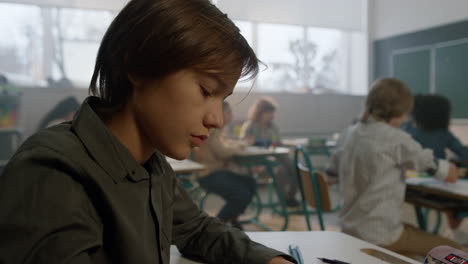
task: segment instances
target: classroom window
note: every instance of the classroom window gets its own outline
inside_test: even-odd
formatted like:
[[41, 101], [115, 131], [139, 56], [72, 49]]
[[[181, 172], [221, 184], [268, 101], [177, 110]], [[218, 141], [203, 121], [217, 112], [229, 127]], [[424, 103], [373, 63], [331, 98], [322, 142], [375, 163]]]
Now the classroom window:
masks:
[[4, 73], [17, 79], [26, 79], [31, 83], [38, 85], [45, 84], [45, 80], [55, 80], [66, 79], [70, 80], [78, 87], [87, 87], [91, 76], [99, 44], [106, 30], [115, 15], [107, 11], [87, 10], [66, 8], [42, 7], [32, 5], [0, 3], [0, 72]]
[[[239, 29], [241, 33], [251, 47], [255, 50], [255, 46], [256, 46], [254, 39], [254, 23], [247, 21], [234, 20], [233, 22], [234, 22]], [[253, 80], [245, 79], [240, 79], [236, 85], [236, 89], [237, 91], [242, 90], [248, 90], [252, 88], [254, 83], [253, 84]]]
[[60, 27], [62, 38], [61, 44], [62, 48], [64, 72], [65, 76], [75, 82], [80, 84], [79, 87], [86, 87], [91, 78], [94, 67], [96, 55], [102, 38], [111, 22], [114, 17], [113, 13], [105, 11], [73, 9], [63, 8], [59, 9], [60, 15]]
[[[349, 83], [353, 82], [349, 77], [349, 64], [351, 37], [353, 33], [339, 30], [291, 25], [235, 21], [242, 33], [266, 67], [260, 66], [260, 72], [253, 91], [266, 92], [324, 93], [343, 93], [358, 94], [362, 92], [353, 90], [354, 85]], [[248, 85], [241, 83], [237, 84], [238, 90], [249, 90], [252, 86], [252, 82], [247, 82]]]
[[304, 32], [303, 27], [290, 25], [268, 24], [259, 23], [258, 26], [258, 33], [257, 54], [260, 60], [266, 64], [267, 68], [262, 70], [259, 75], [256, 90], [271, 91], [293, 91], [300, 87], [301, 77], [303, 73], [300, 69], [302, 60], [301, 54], [295, 52], [295, 45], [303, 45], [304, 41]]
[[16, 76], [20, 76], [24, 78], [36, 79], [41, 78], [42, 74], [41, 62], [43, 59], [43, 42], [39, 41], [43, 36], [42, 19], [41, 8], [33, 6], [5, 3], [0, 3], [0, 72]]
[[[363, 94], [367, 93], [367, 64], [361, 63], [367, 60], [366, 39], [364, 33], [344, 31], [340, 30], [292, 25], [264, 23], [234, 20], [242, 34], [264, 64], [260, 64], [260, 72], [256, 81], [239, 80], [236, 91], [246, 91], [254, 87], [253, 92], [335, 93]], [[28, 80], [37, 86], [46, 84], [47, 79], [55, 80], [66, 79], [71, 80], [75, 87], [88, 87], [100, 42], [115, 13], [108, 11], [71, 8], [41, 7], [35, 5], [0, 3], [0, 73], [12, 74]]]
[[304, 54], [307, 60], [308, 68], [308, 74], [304, 76], [306, 77], [307, 89], [313, 92], [322, 93], [330, 92], [334, 93], [345, 92], [347, 76], [346, 66], [347, 48], [347, 42], [346, 33], [339, 30], [319, 28], [307, 27], [306, 43], [311, 46], [308, 54]]

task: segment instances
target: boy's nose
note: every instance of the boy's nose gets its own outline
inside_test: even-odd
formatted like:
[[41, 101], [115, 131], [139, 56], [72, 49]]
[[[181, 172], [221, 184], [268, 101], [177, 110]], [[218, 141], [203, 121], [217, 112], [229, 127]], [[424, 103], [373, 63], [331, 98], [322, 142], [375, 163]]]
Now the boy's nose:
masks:
[[222, 107], [215, 107], [217, 108], [212, 111], [208, 112], [204, 120], [204, 126], [208, 128], [220, 128], [223, 126], [223, 122]]

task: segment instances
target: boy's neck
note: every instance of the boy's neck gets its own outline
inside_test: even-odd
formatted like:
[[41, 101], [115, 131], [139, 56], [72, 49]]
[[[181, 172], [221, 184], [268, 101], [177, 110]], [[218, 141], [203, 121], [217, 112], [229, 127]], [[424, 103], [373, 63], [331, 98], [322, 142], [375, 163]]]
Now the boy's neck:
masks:
[[136, 123], [132, 115], [124, 109], [120, 111], [113, 114], [109, 119], [105, 120], [105, 125], [111, 132], [127, 149], [134, 158], [139, 164], [143, 164], [150, 158], [154, 151], [146, 148], [143, 146], [148, 146], [151, 144], [145, 144], [139, 134], [139, 131]]

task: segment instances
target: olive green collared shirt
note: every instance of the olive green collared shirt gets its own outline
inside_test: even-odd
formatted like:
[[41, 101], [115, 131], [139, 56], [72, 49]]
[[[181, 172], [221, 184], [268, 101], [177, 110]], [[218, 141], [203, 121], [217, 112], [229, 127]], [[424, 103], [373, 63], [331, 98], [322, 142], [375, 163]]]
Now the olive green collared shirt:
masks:
[[275, 256], [281, 255], [291, 260], [289, 256], [254, 242], [239, 230], [229, 227], [200, 211], [183, 189], [178, 185], [174, 173], [161, 154], [156, 153], [143, 165], [138, 164], [128, 151], [109, 131], [93, 109], [100, 103], [98, 98], [90, 97], [85, 101], [72, 122], [62, 124], [42, 131], [29, 138], [11, 159], [0, 178], [0, 264], [19, 263], [169, 263], [170, 245], [174, 243], [183, 254], [210, 263], [252, 263], [265, 264]]

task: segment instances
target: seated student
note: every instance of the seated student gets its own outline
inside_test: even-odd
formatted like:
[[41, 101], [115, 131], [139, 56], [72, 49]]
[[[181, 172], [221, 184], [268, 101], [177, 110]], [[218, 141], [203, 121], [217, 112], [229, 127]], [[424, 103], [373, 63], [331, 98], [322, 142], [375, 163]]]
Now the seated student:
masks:
[[170, 263], [170, 246], [174, 243], [183, 254], [210, 263], [253, 263], [286, 264], [295, 262], [291, 257], [252, 241], [243, 232], [201, 212], [177, 181], [174, 172], [163, 156], [179, 159], [186, 159], [193, 147], [200, 145], [211, 129], [222, 127], [222, 103], [231, 93], [241, 75], [258, 73], [258, 61], [254, 53], [231, 20], [207, 0], [130, 0], [114, 19], [106, 33], [99, 49], [90, 87], [91, 96], [84, 101], [72, 122], [42, 130], [28, 139], [13, 156], [0, 179], [0, 263]]
[[[461, 143], [459, 139], [452, 134], [449, 129], [451, 109], [450, 102], [447, 98], [441, 95], [417, 95], [414, 99], [414, 106], [412, 114], [412, 122], [404, 128], [411, 136], [425, 148], [431, 149], [436, 157], [440, 159], [446, 159], [446, 150], [449, 150], [456, 155], [457, 160], [468, 160], [468, 149]], [[455, 241], [464, 244], [468, 244], [468, 234], [458, 229], [461, 223], [461, 219], [455, 219], [450, 212], [447, 214], [449, 227], [451, 228]]]
[[411, 167], [419, 171], [426, 171], [438, 178], [453, 183], [457, 178], [456, 169], [454, 165], [444, 160], [435, 160], [431, 150], [424, 149], [407, 134], [399, 129], [411, 109], [413, 102], [411, 92], [404, 83], [396, 79], [386, 78], [374, 83], [368, 95], [365, 105], [365, 111], [360, 121], [349, 135], [343, 148], [339, 168], [340, 185], [343, 196], [343, 204], [340, 214], [342, 231], [346, 233], [375, 244], [402, 254], [425, 256], [434, 246], [445, 245], [460, 248], [455, 242], [425, 232], [402, 222], [403, 207], [405, 192], [405, 168]]
[[446, 97], [439, 95], [416, 95], [414, 101], [414, 108], [412, 114], [413, 126], [407, 126], [405, 130], [418, 142], [425, 148], [431, 149], [436, 157], [442, 159], [446, 159], [446, 150], [450, 150], [461, 160], [468, 160], [468, 150], [462, 144], [459, 139], [454, 136], [449, 130], [451, 109], [450, 102]]
[[[226, 202], [217, 217], [223, 221], [229, 223], [238, 228], [242, 228], [238, 221], [239, 216], [243, 213], [245, 209], [251, 201], [256, 192], [256, 183], [255, 179], [247, 175], [240, 174], [234, 171], [236, 169], [231, 166], [231, 159], [235, 153], [241, 151], [240, 147], [228, 143], [224, 140], [223, 133], [223, 129], [211, 129], [208, 139], [205, 142], [199, 149], [195, 150], [195, 159], [206, 166], [206, 170], [200, 174], [199, 181], [200, 185], [206, 190], [222, 197]], [[223, 106], [224, 125], [230, 124], [232, 117], [232, 112], [228, 103], [224, 101]]]
[[80, 105], [78, 101], [75, 97], [71, 96], [58, 102], [45, 116], [41, 121], [38, 127], [38, 131], [39, 130], [58, 124], [72, 120], [75, 112], [79, 109]]
[[[249, 120], [244, 123], [241, 129], [241, 133], [240, 138], [247, 141], [249, 145], [268, 147], [272, 145], [281, 145], [281, 140], [278, 127], [273, 123], [275, 111], [277, 107], [272, 98], [264, 97], [257, 100], [255, 104], [249, 109]], [[299, 206], [299, 202], [296, 200], [295, 196], [298, 190], [298, 183], [295, 175], [296, 171], [292, 159], [288, 156], [278, 156], [278, 160], [281, 165], [277, 173], [280, 186], [286, 201], [286, 205], [292, 207]]]

